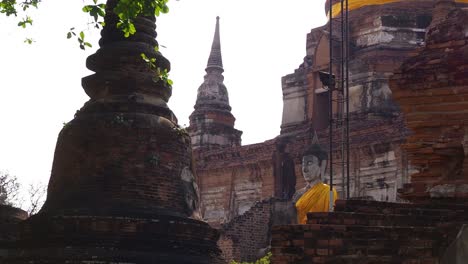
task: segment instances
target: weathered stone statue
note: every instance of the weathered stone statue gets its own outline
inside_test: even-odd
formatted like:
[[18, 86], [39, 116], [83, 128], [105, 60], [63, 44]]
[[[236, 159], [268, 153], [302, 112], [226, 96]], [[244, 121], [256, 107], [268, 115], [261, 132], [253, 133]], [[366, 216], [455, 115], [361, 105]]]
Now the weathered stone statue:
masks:
[[199, 209], [200, 200], [199, 189], [192, 171], [189, 167], [185, 167], [181, 173], [181, 178], [183, 182], [183, 188], [185, 197], [185, 201], [187, 205], [187, 212], [192, 218], [196, 219], [201, 220], [201, 215]]
[[[304, 152], [302, 160], [302, 170], [303, 176], [306, 182], [306, 186], [296, 192], [292, 198], [297, 210], [298, 223], [303, 224], [307, 221], [307, 212], [322, 212], [329, 211], [330, 199], [330, 187], [322, 182], [327, 165], [328, 154], [319, 146], [317, 135], [315, 135], [311, 146]], [[333, 188], [333, 202], [336, 200], [337, 196], [336, 190]]]
[[276, 151], [272, 154], [273, 166], [273, 171], [275, 183], [274, 188], [275, 193], [275, 197], [282, 199], [291, 199], [295, 191], [296, 181], [295, 171], [294, 166], [294, 162], [290, 155], [285, 151], [286, 146], [285, 142], [278, 142], [276, 146]]

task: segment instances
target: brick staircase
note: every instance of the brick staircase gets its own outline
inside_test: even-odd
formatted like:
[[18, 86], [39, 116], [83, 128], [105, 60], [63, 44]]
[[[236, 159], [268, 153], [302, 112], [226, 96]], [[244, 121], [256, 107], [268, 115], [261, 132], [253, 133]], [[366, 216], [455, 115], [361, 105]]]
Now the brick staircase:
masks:
[[333, 213], [308, 213], [308, 224], [304, 225], [278, 226], [273, 228], [272, 241], [273, 263], [277, 264], [320, 263], [346, 264], [357, 263], [361, 264], [380, 263], [428, 264], [437, 263], [444, 250], [453, 239], [462, 223], [468, 223], [468, 204], [437, 202], [422, 204], [410, 204], [355, 200], [338, 200]]

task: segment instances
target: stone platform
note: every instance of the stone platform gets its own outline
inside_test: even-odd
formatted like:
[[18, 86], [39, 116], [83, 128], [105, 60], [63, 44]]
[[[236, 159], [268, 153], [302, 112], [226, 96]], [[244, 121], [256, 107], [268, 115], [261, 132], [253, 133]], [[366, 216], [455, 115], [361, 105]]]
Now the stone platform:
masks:
[[206, 223], [187, 218], [163, 216], [149, 218], [90, 216], [60, 216], [50, 217], [43, 215], [37, 215], [28, 220], [23, 226], [22, 239], [17, 243], [11, 244], [9, 248], [11, 256], [6, 263], [114, 263], [168, 263], [172, 264], [189, 263], [218, 263], [219, 250], [216, 250], [217, 231], [209, 227]]
[[334, 212], [328, 213], [309, 213], [307, 225], [298, 225], [278, 226], [273, 228], [272, 240], [273, 264], [297, 263], [360, 263], [413, 263], [424, 264], [437, 263], [450, 243], [454, 240], [462, 225], [468, 223], [468, 202], [462, 203], [448, 203], [436, 200], [421, 204], [395, 203], [355, 200], [338, 200]]

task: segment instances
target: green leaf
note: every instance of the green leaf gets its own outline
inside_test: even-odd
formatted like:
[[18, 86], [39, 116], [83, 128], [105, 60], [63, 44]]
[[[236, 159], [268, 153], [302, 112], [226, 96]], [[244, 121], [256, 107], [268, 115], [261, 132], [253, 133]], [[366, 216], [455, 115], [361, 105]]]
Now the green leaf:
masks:
[[133, 23], [131, 23], [130, 25], [129, 23], [128, 30], [125, 34], [125, 37], [129, 37], [129, 36], [134, 34], [136, 33], [136, 29]]
[[140, 55], [143, 60], [147, 62], [149, 62], [149, 60], [147, 56], [145, 55], [147, 54], [141, 53]]
[[67, 39], [70, 39], [72, 37], [72, 33], [70, 32], [68, 32], [67, 35]]
[[87, 5], [83, 7], [82, 10], [84, 12], [90, 12], [92, 9], [90, 5]]
[[32, 21], [33, 23], [32, 19], [28, 16], [27, 17], [23, 19], [23, 20], [18, 23], [18, 26], [21, 26], [22, 28], [26, 28], [27, 24], [32, 25]]
[[85, 35], [83, 31], [82, 30], [79, 34], [81, 40], [84, 40]]

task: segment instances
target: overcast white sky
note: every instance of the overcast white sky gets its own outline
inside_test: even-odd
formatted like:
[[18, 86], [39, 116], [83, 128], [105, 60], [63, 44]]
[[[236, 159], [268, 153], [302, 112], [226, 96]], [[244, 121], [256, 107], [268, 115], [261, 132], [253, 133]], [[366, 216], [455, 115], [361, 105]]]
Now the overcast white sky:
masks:
[[[305, 57], [306, 35], [311, 29], [325, 23], [324, 0], [182, 0], [178, 1], [170, 0], [170, 13], [157, 18], [158, 42], [168, 48], [159, 49], [172, 63], [171, 78], [174, 82], [170, 106], [177, 116], [181, 125], [189, 125], [188, 117], [193, 110], [197, 89], [202, 82], [213, 36], [216, 16], [220, 16], [222, 54], [225, 71], [225, 83], [228, 89], [232, 111], [237, 120], [236, 128], [244, 132], [242, 139], [244, 145], [265, 141], [279, 135], [282, 109], [281, 77], [294, 71]], [[48, 0], [41, 4], [39, 10], [31, 13], [35, 23], [31, 29], [21, 30], [16, 26], [17, 20], [0, 17], [0, 123], [0, 171], [7, 171], [17, 176], [24, 184], [40, 181], [48, 183], [57, 136], [64, 123], [71, 120], [74, 114], [88, 99], [81, 87], [81, 78], [92, 73], [85, 68], [85, 58], [97, 49], [98, 32], [94, 30], [85, 33], [95, 47], [84, 52], [77, 47], [76, 40], [66, 40], [66, 34], [69, 28], [87, 29], [86, 23], [90, 20], [80, 11], [84, 1], [74, 0]], [[32, 45], [23, 44], [25, 37], [32, 37], [36, 42]]]

